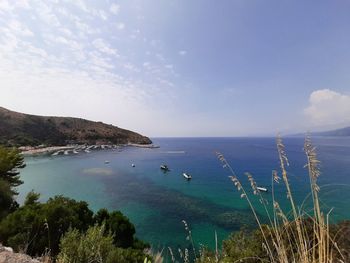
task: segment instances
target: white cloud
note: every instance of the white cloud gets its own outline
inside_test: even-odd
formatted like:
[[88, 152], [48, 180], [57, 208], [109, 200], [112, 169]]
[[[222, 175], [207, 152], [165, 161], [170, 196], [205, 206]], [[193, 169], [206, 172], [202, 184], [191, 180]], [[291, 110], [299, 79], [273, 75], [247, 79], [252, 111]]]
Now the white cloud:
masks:
[[81, 11], [89, 13], [89, 10], [86, 5], [84, 1], [80, 0], [76, 0], [71, 2], [77, 6], [75, 7], [78, 7]]
[[32, 37], [34, 35], [32, 31], [28, 29], [29, 28], [17, 20], [15, 20], [13, 19], [8, 22], [8, 30], [22, 36], [28, 36]]
[[123, 23], [118, 23], [117, 26], [118, 31], [119, 30], [123, 30], [125, 28], [125, 24]]
[[338, 92], [328, 89], [323, 89], [321, 90], [317, 90], [311, 93], [309, 100], [309, 105], [304, 111], [305, 114], [314, 125], [325, 125], [340, 124], [350, 122], [350, 95], [342, 94]]
[[73, 50], [82, 50], [83, 48], [82, 44], [77, 42], [77, 41], [61, 36], [57, 35], [59, 36], [48, 34], [43, 36], [45, 37], [44, 38], [49, 41], [55, 45], [56, 45], [56, 48], [62, 48], [67, 47]]
[[99, 10], [98, 15], [99, 13], [99, 17], [103, 20], [107, 20], [108, 18], [107, 14], [105, 14], [107, 13], [102, 10]]
[[128, 28], [136, 38], [125, 37], [125, 45], [137, 43], [148, 47], [152, 46], [152, 51], [143, 51], [140, 45], [140, 52], [152, 55], [142, 63], [137, 56], [137, 52], [129, 53], [129, 48], [118, 42], [119, 51], [114, 44], [116, 42], [110, 31], [112, 27], [122, 30], [126, 27], [123, 20], [110, 21], [104, 20], [119, 12], [119, 6], [102, 10], [89, 1], [75, 1], [69, 4], [65, 1], [32, 1], [29, 6], [26, 0], [18, 0], [19, 5], [8, 1], [0, 0], [0, 14], [3, 25], [0, 26], [0, 105], [18, 111], [44, 115], [56, 115], [75, 116], [104, 121], [141, 132], [151, 132], [159, 122], [157, 117], [166, 120], [163, 102], [170, 97], [174, 89], [174, 76], [170, 74], [174, 69], [173, 65], [161, 54], [161, 43], [158, 39], [150, 42], [143, 37], [140, 30]]
[[187, 52], [186, 50], [180, 50], [178, 53], [179, 55], [184, 56], [188, 53]]
[[114, 3], [110, 6], [110, 12], [116, 15], [118, 14], [120, 10], [120, 6]]
[[94, 47], [100, 51], [101, 52], [110, 55], [118, 55], [117, 52], [117, 50], [110, 47], [111, 46], [102, 39], [100, 37], [99, 39], [95, 39], [93, 42]]
[[57, 27], [61, 25], [56, 15], [53, 13], [52, 8], [52, 7], [45, 4], [45, 2], [38, 2], [36, 7], [35, 10], [36, 10], [39, 17], [46, 25], [55, 26]]
[[0, 13], [3, 12], [5, 13], [11, 11], [16, 8], [18, 8], [29, 9], [30, 7], [27, 0], [19, 0], [8, 2], [10, 1], [4, 0], [0, 0]]

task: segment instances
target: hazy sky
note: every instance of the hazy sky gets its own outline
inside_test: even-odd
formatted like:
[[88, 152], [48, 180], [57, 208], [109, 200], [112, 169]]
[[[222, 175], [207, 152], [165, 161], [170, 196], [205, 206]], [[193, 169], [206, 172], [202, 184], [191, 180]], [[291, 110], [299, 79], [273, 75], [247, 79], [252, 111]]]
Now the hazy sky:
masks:
[[72, 116], [101, 121], [137, 131], [149, 136], [224, 136], [273, 135], [279, 131], [286, 133], [314, 129], [340, 127], [350, 124], [350, 1], [302, 1], [228, 0], [224, 1], [182, 0], [68, 1], [54, 0], [50, 1], [0, 0], [0, 106], [22, 112], [44, 115]]

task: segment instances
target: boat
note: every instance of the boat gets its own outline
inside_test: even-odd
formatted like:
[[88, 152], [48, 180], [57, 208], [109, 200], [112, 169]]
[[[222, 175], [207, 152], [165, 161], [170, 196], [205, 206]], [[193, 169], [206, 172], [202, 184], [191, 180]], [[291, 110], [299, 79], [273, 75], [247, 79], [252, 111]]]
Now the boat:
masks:
[[69, 154], [69, 150], [65, 150], [64, 153], [64, 155], [68, 155]]
[[130, 165], [133, 167], [135, 167], [135, 164]]
[[60, 154], [62, 151], [58, 151], [54, 153], [53, 152], [52, 156], [56, 156]]
[[88, 149], [83, 150], [87, 153], [88, 153], [92, 152]]
[[257, 187], [258, 190], [262, 192], [268, 192], [268, 189], [264, 187]]
[[75, 148], [73, 151], [74, 154], [78, 154], [79, 153]]
[[189, 174], [184, 172], [183, 174], [184, 178], [188, 180], [192, 179], [192, 176]]
[[107, 160], [103, 163], [108, 164], [109, 164], [109, 160], [108, 162]]
[[167, 165], [163, 164], [160, 166], [161, 171], [162, 170], [165, 171], [169, 171], [170, 170]]

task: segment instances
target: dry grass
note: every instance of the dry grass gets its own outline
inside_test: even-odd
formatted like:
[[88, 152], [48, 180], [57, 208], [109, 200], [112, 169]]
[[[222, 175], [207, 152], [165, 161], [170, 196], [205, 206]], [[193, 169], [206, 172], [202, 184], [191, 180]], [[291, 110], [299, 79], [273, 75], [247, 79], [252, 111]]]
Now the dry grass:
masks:
[[287, 198], [291, 206], [291, 210], [288, 214], [283, 211], [275, 198], [274, 191], [275, 184], [280, 182], [280, 178], [276, 170], [272, 172], [272, 206], [270, 211], [267, 203], [261, 195], [259, 191], [252, 175], [248, 173], [246, 174], [253, 190], [253, 194], [257, 196], [264, 207], [268, 217], [269, 223], [267, 227], [262, 224], [252, 203], [251, 198], [248, 193], [243, 187], [239, 179], [230, 165], [222, 154], [217, 153], [218, 158], [222, 163], [224, 168], [228, 169], [230, 173], [230, 179], [241, 195], [241, 197], [246, 199], [250, 207], [261, 232], [263, 239], [263, 244], [270, 262], [279, 263], [323, 263], [344, 262], [342, 255], [335, 242], [330, 235], [329, 230], [329, 213], [325, 216], [320, 207], [319, 198], [319, 193], [320, 189], [317, 183], [320, 172], [315, 147], [312, 146], [311, 139], [307, 136], [305, 140], [304, 149], [307, 159], [307, 164], [304, 166], [307, 168], [310, 181], [310, 187], [313, 203], [313, 208], [311, 213], [299, 210], [294, 202], [290, 183], [288, 177], [287, 168], [289, 164], [284, 145], [280, 136], [278, 136], [276, 141], [281, 171], [282, 180], [286, 188]]

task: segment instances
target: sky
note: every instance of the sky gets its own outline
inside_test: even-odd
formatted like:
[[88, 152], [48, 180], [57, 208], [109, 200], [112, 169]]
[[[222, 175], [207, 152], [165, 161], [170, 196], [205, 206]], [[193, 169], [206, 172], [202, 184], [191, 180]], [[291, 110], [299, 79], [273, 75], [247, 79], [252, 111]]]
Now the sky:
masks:
[[0, 0], [0, 106], [16, 111], [39, 115], [72, 116], [103, 122], [139, 132], [150, 137], [235, 136], [270, 136], [279, 132], [283, 134], [337, 128], [350, 125], [350, 2], [339, 0], [332, 1], [230, 0], [213, 1], [203, 0], [129, 0], [122, 1], [102, 0], [96, 1], [68, 0]]

